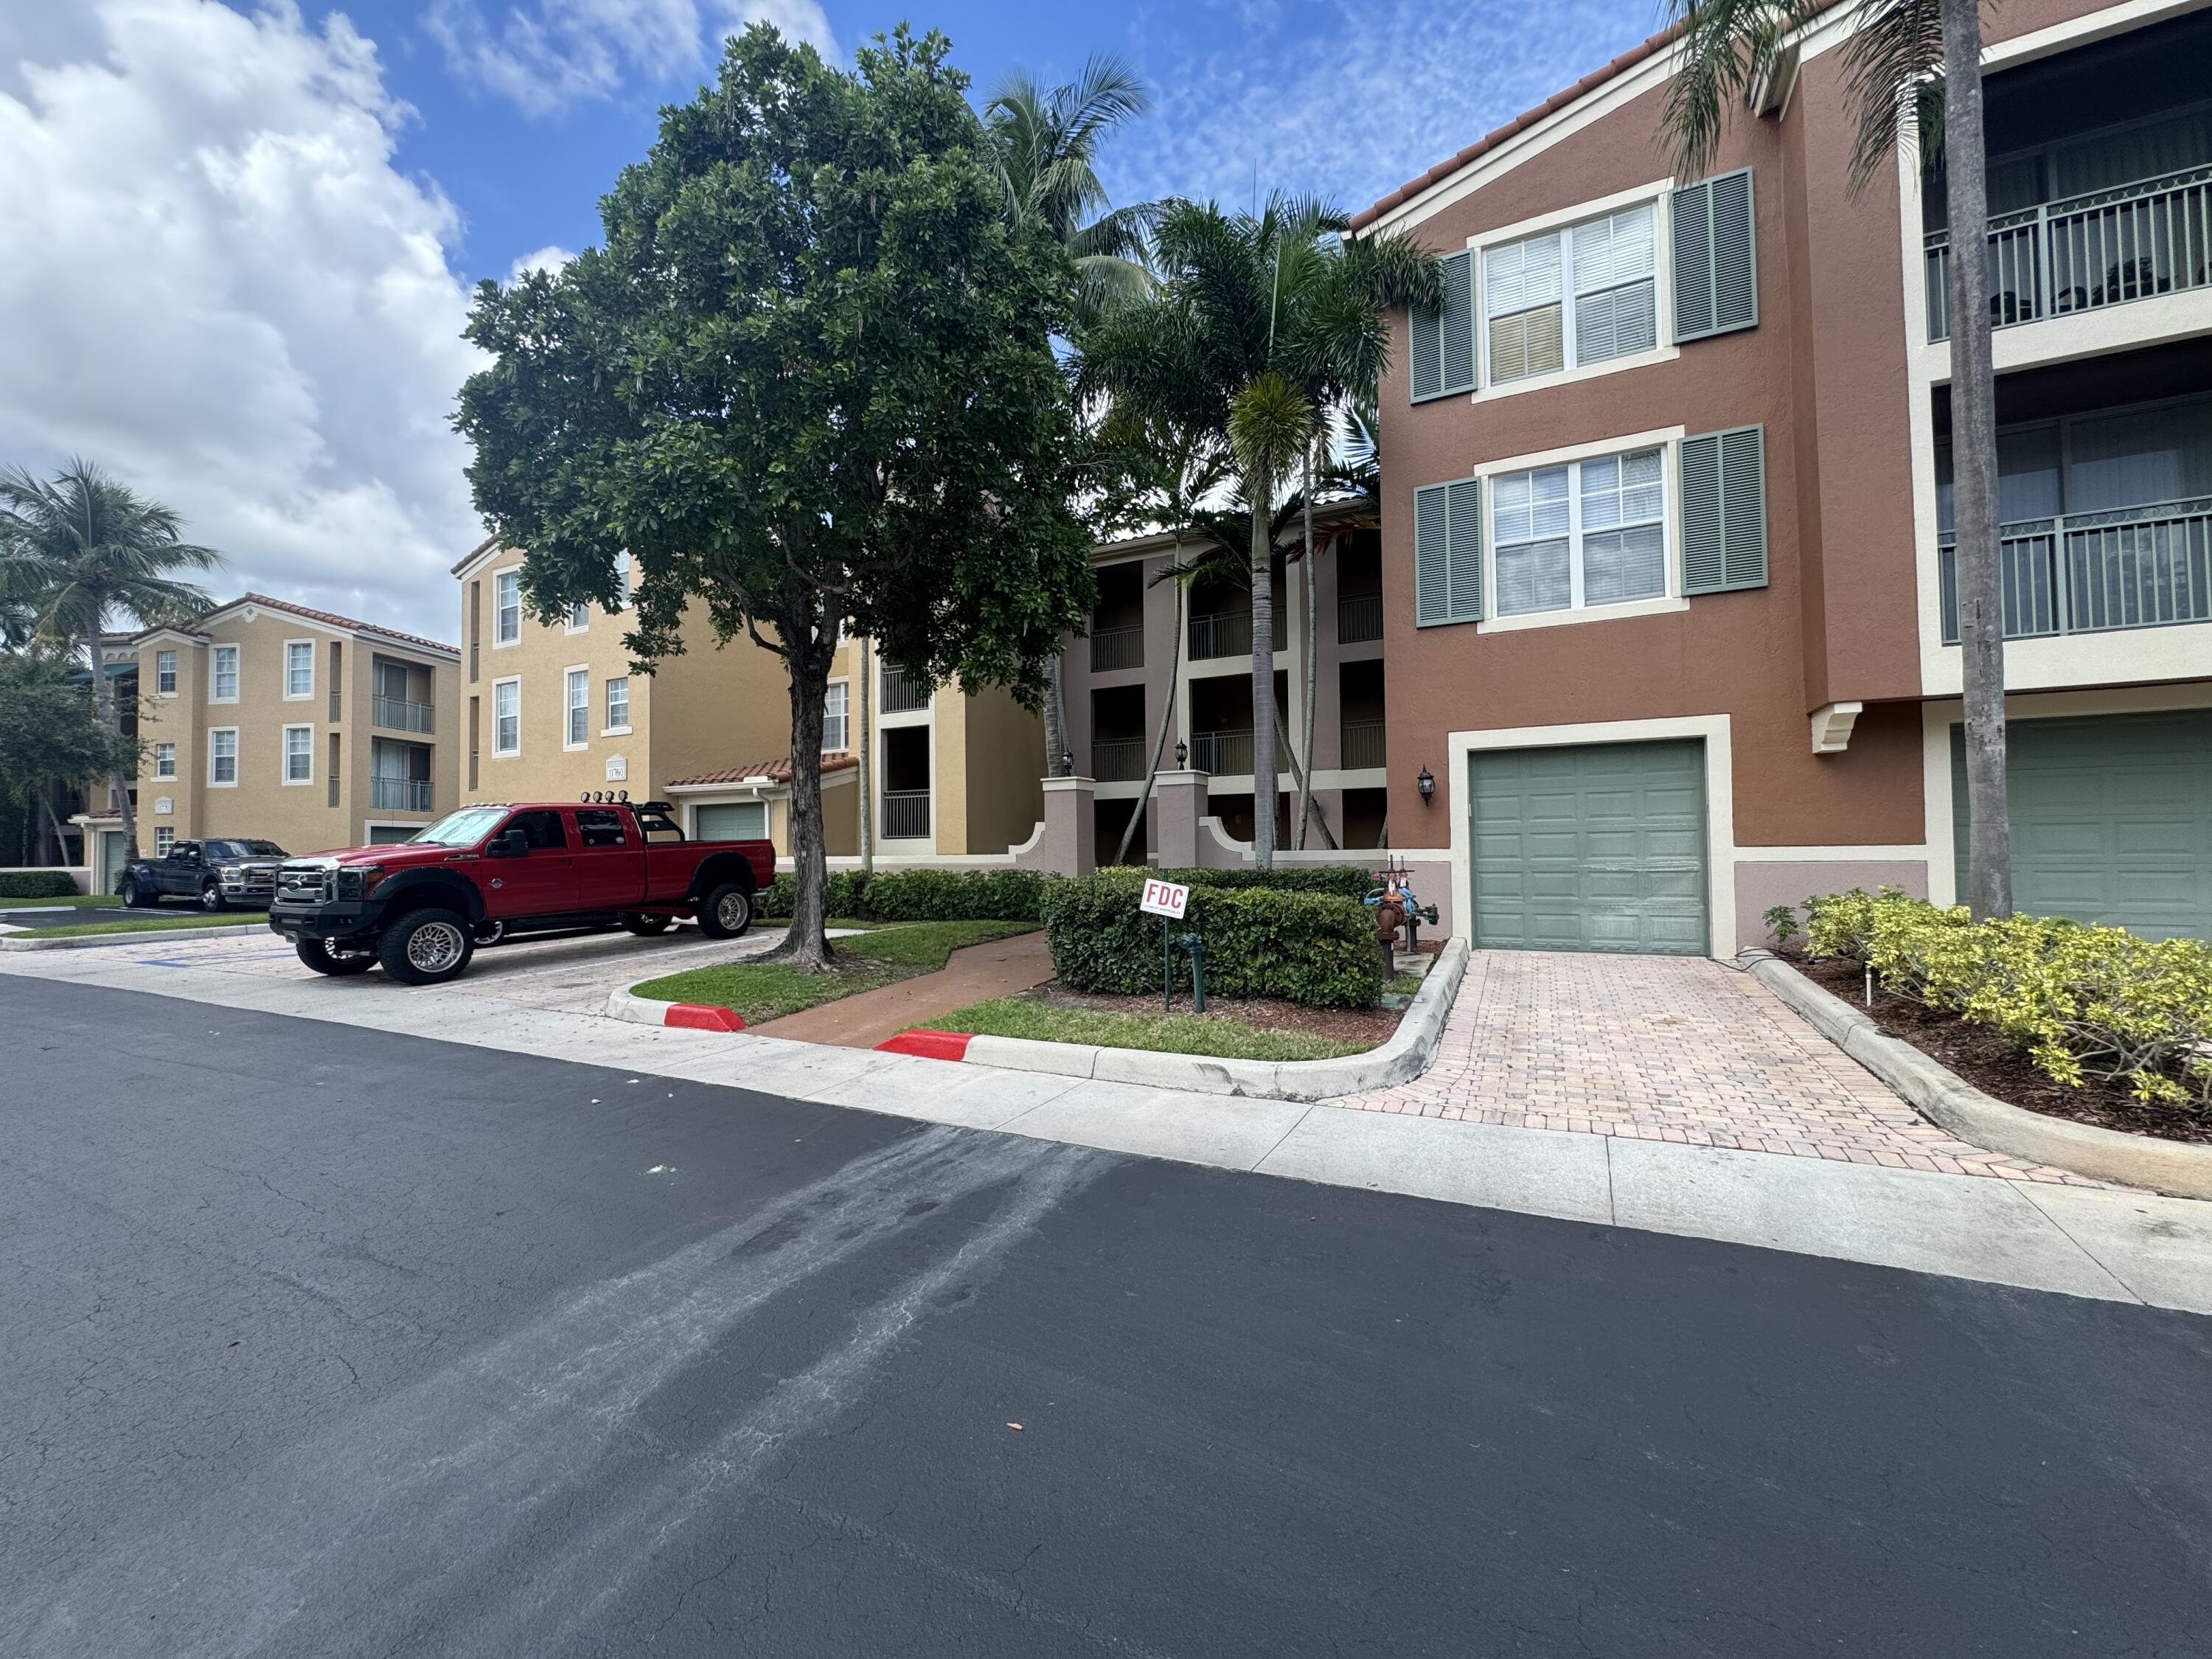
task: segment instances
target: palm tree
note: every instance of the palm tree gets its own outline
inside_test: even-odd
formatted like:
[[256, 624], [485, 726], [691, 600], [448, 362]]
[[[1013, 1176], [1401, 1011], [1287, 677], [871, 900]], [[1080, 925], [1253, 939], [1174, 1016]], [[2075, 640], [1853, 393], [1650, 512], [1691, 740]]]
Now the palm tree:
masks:
[[[1149, 204], [1112, 210], [1097, 168], [1101, 144], [1109, 132], [1147, 110], [1150, 98], [1133, 69], [1115, 55], [1093, 54], [1078, 81], [1047, 90], [1025, 71], [1012, 71], [995, 88], [984, 112], [986, 129], [1010, 227], [1042, 221], [1068, 251], [1076, 271], [1075, 313], [1079, 323], [1094, 319], [1112, 300], [1142, 294], [1151, 281], [1144, 264], [1146, 233], [1154, 210]], [[1057, 777], [1068, 771], [1060, 659], [1050, 660], [1044, 713], [1048, 774]]]
[[[182, 520], [173, 509], [145, 499], [89, 463], [74, 459], [49, 483], [20, 468], [0, 472], [0, 594], [31, 606], [39, 634], [83, 655], [91, 670], [94, 704], [102, 726], [118, 736], [122, 723], [101, 647], [112, 626], [128, 621], [142, 625], [181, 622], [210, 608], [211, 596], [174, 573], [213, 570], [223, 562], [221, 553], [181, 540]], [[129, 856], [138, 854], [130, 780], [118, 767], [111, 775]]]
[[[1955, 548], [1960, 628], [1970, 831], [1968, 902], [1976, 920], [2011, 915], [2013, 905], [2007, 783], [2002, 585], [1998, 544], [1992, 329], [1987, 270], [1987, 185], [1981, 61], [1980, 0], [1857, 0], [1844, 64], [1847, 94], [1857, 126], [1851, 169], [1852, 188], [1863, 191], [1897, 152], [1939, 149], [1951, 235], [1948, 268]], [[1682, 63], [1668, 91], [1662, 125], [1685, 172], [1703, 173], [1736, 106], [1774, 70], [1792, 28], [1810, 13], [1803, 0], [1668, 0], [1682, 33]]]
[[1257, 214], [1227, 214], [1215, 204], [1172, 201], [1158, 210], [1152, 239], [1158, 285], [1152, 293], [1110, 304], [1079, 340], [1079, 386], [1139, 417], [1217, 434], [1234, 458], [1249, 520], [1249, 570], [1252, 588], [1255, 863], [1272, 868], [1275, 847], [1276, 762], [1272, 566], [1278, 495], [1333, 407], [1376, 385], [1388, 356], [1389, 338], [1382, 314], [1389, 306], [1440, 303], [1442, 285], [1435, 256], [1401, 234], [1343, 242], [1346, 218], [1332, 206], [1277, 194]]

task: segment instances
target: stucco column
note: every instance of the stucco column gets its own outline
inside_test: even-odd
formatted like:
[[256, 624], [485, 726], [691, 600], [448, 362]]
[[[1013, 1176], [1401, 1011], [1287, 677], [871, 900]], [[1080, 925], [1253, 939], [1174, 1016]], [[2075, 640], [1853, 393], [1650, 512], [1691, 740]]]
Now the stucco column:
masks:
[[1157, 775], [1153, 794], [1158, 866], [1166, 869], [1194, 867], [1200, 863], [1199, 847], [1199, 820], [1209, 811], [1209, 774], [1196, 770], [1164, 770]]
[[1063, 875], [1079, 876], [1091, 874], [1097, 867], [1096, 847], [1095, 782], [1091, 777], [1047, 777], [1042, 781], [1043, 815], [1041, 835], [1036, 846], [1036, 866]]

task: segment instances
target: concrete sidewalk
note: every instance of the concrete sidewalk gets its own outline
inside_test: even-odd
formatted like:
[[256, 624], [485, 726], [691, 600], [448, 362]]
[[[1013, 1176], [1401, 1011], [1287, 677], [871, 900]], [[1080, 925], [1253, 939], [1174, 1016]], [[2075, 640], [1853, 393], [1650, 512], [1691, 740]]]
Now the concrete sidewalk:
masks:
[[751, 1027], [760, 1036], [868, 1049], [902, 1031], [973, 1003], [1025, 990], [1052, 978], [1054, 970], [1046, 935], [1041, 931], [960, 948], [951, 954], [945, 968]]
[[964, 1066], [747, 1034], [714, 1034], [636, 1025], [501, 999], [404, 989], [373, 975], [343, 981], [277, 978], [143, 953], [112, 951], [0, 959], [0, 1017], [11, 975], [91, 984], [571, 1060], [1109, 1150], [1662, 1233], [1708, 1238], [2058, 1292], [2212, 1314], [2212, 1204], [2127, 1192], [2047, 1186], [1679, 1144], [1242, 1098]]

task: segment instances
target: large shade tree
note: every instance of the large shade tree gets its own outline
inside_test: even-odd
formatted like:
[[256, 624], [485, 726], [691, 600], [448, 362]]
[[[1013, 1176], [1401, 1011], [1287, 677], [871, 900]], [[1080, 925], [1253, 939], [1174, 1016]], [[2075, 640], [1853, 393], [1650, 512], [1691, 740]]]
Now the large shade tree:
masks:
[[[1850, 179], [1856, 191], [1888, 172], [1900, 150], [1941, 179], [1947, 203], [1954, 507], [1969, 814], [1968, 903], [1977, 920], [2012, 914], [2013, 890], [2006, 769], [2004, 669], [1990, 292], [1988, 268], [1988, 202], [1982, 77], [1981, 0], [1855, 0], [1843, 63], [1856, 136]], [[1728, 125], [1751, 90], [1775, 75], [1795, 31], [1816, 9], [1801, 0], [1668, 0], [1681, 32], [1681, 60], [1663, 106], [1663, 131], [1686, 173], [1705, 172]]]
[[458, 423], [477, 450], [470, 471], [477, 504], [502, 540], [524, 550], [523, 592], [536, 615], [613, 594], [615, 558], [627, 550], [641, 567], [628, 645], [641, 672], [683, 649], [678, 627], [696, 605], [723, 641], [743, 635], [785, 660], [789, 678], [794, 918], [779, 955], [811, 969], [827, 966], [820, 753], [827, 677], [842, 635], [872, 635], [886, 659], [927, 682], [1006, 686], [1034, 705], [1059, 634], [1079, 624], [1091, 596], [1085, 532], [1072, 510], [1079, 434], [1051, 339], [1068, 325], [1074, 283], [1066, 249], [1047, 224], [1010, 225], [986, 134], [940, 36], [880, 38], [848, 73], [760, 24], [729, 44], [715, 86], [665, 113], [648, 159], [625, 170], [602, 206], [605, 242], [552, 274], [480, 289], [469, 334], [495, 361], [464, 386]]
[[63, 645], [88, 666], [98, 722], [116, 742], [105, 770], [119, 805], [122, 832], [131, 857], [138, 852], [127, 746], [121, 744], [121, 710], [101, 650], [103, 639], [118, 629], [185, 621], [210, 608], [212, 598], [180, 573], [210, 571], [223, 562], [218, 551], [183, 540], [181, 517], [171, 508], [148, 500], [89, 462], [73, 459], [50, 480], [18, 468], [0, 473], [0, 599], [29, 613], [36, 635]]
[[1278, 508], [1334, 407], [1372, 390], [1388, 361], [1387, 307], [1440, 303], [1441, 281], [1435, 257], [1399, 234], [1343, 241], [1346, 217], [1325, 204], [1276, 195], [1258, 213], [1231, 214], [1212, 204], [1171, 201], [1158, 210], [1153, 239], [1156, 289], [1109, 306], [1080, 338], [1079, 384], [1134, 419], [1217, 434], [1233, 457], [1249, 525], [1249, 566], [1252, 592], [1255, 862], [1271, 867], [1276, 842], [1277, 769], [1272, 568]]
[[25, 843], [34, 830], [42, 847], [50, 840], [57, 862], [65, 858], [65, 840], [53, 805], [56, 797], [94, 777], [136, 772], [140, 745], [104, 724], [72, 653], [35, 641], [0, 653], [0, 815], [17, 820]]

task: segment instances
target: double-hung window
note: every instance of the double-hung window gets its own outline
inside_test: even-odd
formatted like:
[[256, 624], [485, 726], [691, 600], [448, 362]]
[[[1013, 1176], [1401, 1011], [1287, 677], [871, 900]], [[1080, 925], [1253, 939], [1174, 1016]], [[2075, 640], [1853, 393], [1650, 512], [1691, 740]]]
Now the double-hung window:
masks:
[[629, 682], [627, 676], [610, 678], [605, 683], [605, 723], [610, 731], [619, 732], [629, 730], [630, 720]]
[[1496, 614], [1501, 617], [1595, 607], [1665, 596], [1667, 590], [1664, 487], [1661, 451], [1656, 447], [1500, 476], [1492, 483]]
[[158, 696], [174, 696], [178, 690], [177, 653], [174, 649], [157, 651], [155, 654], [155, 688]]
[[620, 611], [628, 608], [631, 597], [630, 558], [625, 552], [615, 560], [615, 590], [612, 602], [609, 608], [611, 611]]
[[572, 605], [567, 610], [564, 623], [565, 630], [571, 634], [586, 631], [588, 628], [590, 611], [588, 601]]
[[283, 727], [284, 760], [283, 781], [288, 784], [312, 783], [313, 777], [313, 763], [314, 727], [310, 725], [293, 725]]
[[582, 667], [567, 670], [565, 677], [565, 744], [573, 747], [585, 745], [588, 738], [589, 698], [589, 670]]
[[240, 647], [234, 644], [214, 646], [211, 653], [212, 663], [210, 700], [216, 702], [236, 702], [239, 696]]
[[238, 731], [236, 727], [210, 729], [209, 734], [209, 781], [211, 785], [235, 785], [238, 781]]
[[823, 752], [839, 752], [848, 747], [848, 686], [846, 681], [830, 683], [827, 687], [821, 745]]
[[520, 639], [521, 616], [519, 569], [496, 573], [494, 578], [495, 609], [495, 643], [513, 644]]
[[169, 826], [159, 826], [155, 832], [155, 854], [157, 857], [167, 857], [173, 849], [175, 836], [173, 829]]
[[314, 665], [314, 644], [311, 641], [301, 641], [286, 642], [286, 677], [284, 695], [289, 699], [302, 699], [311, 697], [313, 691]]
[[494, 682], [493, 689], [493, 754], [499, 757], [513, 756], [520, 753], [520, 680], [510, 678]]
[[1484, 252], [1483, 293], [1488, 381], [1495, 385], [1649, 350], [1656, 344], [1655, 208], [1646, 203], [1573, 227], [1488, 249]]
[[173, 742], [162, 742], [153, 744], [155, 769], [154, 776], [158, 781], [174, 780], [177, 776], [176, 744]]

